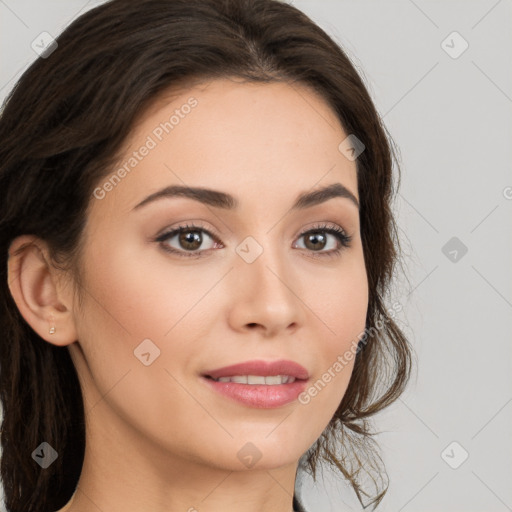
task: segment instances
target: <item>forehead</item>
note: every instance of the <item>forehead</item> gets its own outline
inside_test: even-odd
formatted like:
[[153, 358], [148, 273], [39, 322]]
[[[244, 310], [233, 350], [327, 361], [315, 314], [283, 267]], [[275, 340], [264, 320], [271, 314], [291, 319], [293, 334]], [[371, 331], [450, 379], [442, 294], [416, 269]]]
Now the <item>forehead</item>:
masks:
[[206, 187], [232, 191], [252, 202], [258, 201], [262, 193], [281, 201], [289, 201], [300, 191], [311, 189], [322, 179], [321, 186], [341, 181], [357, 198], [357, 181], [356, 164], [345, 157], [339, 150], [339, 145], [347, 137], [335, 113], [320, 95], [304, 85], [281, 82], [261, 83], [245, 82], [235, 79], [224, 79], [197, 83], [189, 87], [166, 91], [156, 99], [137, 121], [125, 143], [117, 166], [112, 170], [114, 174], [121, 169], [122, 178], [111, 190], [102, 202], [115, 201], [124, 210], [128, 210], [146, 195], [171, 184]]

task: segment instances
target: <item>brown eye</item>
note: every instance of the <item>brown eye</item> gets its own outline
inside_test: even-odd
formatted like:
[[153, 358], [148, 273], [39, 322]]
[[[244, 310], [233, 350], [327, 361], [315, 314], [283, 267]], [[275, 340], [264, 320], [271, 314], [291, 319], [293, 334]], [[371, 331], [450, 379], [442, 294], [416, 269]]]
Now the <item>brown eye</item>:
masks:
[[[160, 242], [164, 250], [181, 256], [190, 257], [201, 257], [207, 251], [217, 244], [218, 240], [207, 230], [199, 226], [193, 226], [185, 225], [164, 233], [154, 240]], [[205, 241], [204, 233], [206, 238], [210, 238], [212, 242], [209, 247], [201, 248]], [[172, 239], [177, 239], [177, 243], [171, 244]]]
[[[353, 237], [347, 235], [345, 231], [336, 225], [326, 225], [324, 224], [302, 233], [299, 238], [304, 238], [304, 247], [298, 247], [307, 249], [315, 257], [324, 257], [336, 256], [345, 248], [350, 247], [350, 243]], [[328, 234], [335, 238], [334, 246], [331, 246], [328, 250], [324, 250], [329, 243], [329, 239]]]
[[323, 249], [327, 242], [327, 237], [320, 232], [312, 232], [304, 235], [305, 239], [305, 246], [310, 249], [315, 251], [319, 249]]
[[200, 231], [194, 230], [195, 231], [189, 230], [191, 231], [181, 231], [178, 235], [178, 239], [180, 244], [183, 248], [191, 250], [195, 250], [199, 249], [202, 243], [202, 237]]

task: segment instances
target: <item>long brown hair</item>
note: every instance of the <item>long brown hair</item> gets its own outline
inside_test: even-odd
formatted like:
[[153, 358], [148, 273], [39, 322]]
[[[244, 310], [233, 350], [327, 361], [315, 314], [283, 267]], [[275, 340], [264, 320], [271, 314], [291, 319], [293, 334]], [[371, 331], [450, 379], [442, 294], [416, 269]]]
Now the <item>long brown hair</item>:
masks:
[[[361, 79], [342, 49], [320, 28], [295, 7], [276, 0], [112, 0], [93, 9], [76, 19], [57, 39], [58, 48], [37, 59], [22, 76], [6, 100], [0, 120], [0, 292], [0, 396], [3, 409], [0, 473], [4, 487], [6, 508], [10, 512], [51, 512], [62, 507], [75, 491], [83, 463], [85, 444], [84, 406], [79, 381], [67, 348], [54, 346], [40, 338], [23, 319], [7, 287], [7, 263], [10, 241], [22, 234], [33, 234], [49, 243], [55, 262], [73, 270], [76, 279], [81, 237], [92, 192], [99, 181], [109, 173], [134, 122], [160, 93], [199, 79], [237, 77], [256, 82], [284, 81], [306, 84], [321, 95], [337, 115], [346, 134], [355, 134], [366, 147], [357, 159], [361, 235], [369, 286], [369, 300], [365, 334], [359, 344], [352, 376], [343, 399], [325, 432], [300, 460], [315, 477], [317, 464], [322, 458], [340, 471], [353, 487], [362, 504], [366, 495], [376, 508], [387, 489], [376, 483], [375, 494], [364, 490], [362, 471], [382, 477], [384, 473], [368, 419], [397, 399], [402, 392], [410, 375], [412, 353], [409, 344], [384, 304], [399, 252], [397, 232], [390, 206], [394, 189], [391, 164], [396, 160], [390, 138]], [[57, 450], [60, 457], [43, 471], [30, 454], [44, 440]]]

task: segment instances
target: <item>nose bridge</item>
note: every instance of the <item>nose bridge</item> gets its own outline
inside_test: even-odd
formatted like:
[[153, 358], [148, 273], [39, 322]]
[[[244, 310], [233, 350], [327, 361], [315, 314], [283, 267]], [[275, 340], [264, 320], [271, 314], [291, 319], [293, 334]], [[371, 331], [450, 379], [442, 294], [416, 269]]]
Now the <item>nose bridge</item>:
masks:
[[239, 325], [258, 324], [270, 331], [285, 329], [290, 325], [299, 322], [301, 313], [301, 302], [294, 292], [292, 271], [287, 259], [289, 255], [286, 247], [282, 243], [275, 241], [278, 237], [277, 232], [266, 233], [263, 229], [256, 234], [247, 236], [236, 248], [237, 260], [233, 277], [237, 291], [235, 295], [236, 301], [232, 309], [239, 314], [234, 315]]
[[254, 287], [263, 291], [268, 288], [272, 289], [273, 296], [280, 295], [285, 299], [290, 292], [285, 285], [290, 269], [287, 260], [289, 256], [287, 249], [283, 244], [275, 230], [270, 232], [263, 227], [257, 233], [253, 231], [254, 235], [249, 235], [237, 246], [236, 251], [240, 260], [237, 266], [240, 272], [248, 273], [248, 279], [253, 283]]

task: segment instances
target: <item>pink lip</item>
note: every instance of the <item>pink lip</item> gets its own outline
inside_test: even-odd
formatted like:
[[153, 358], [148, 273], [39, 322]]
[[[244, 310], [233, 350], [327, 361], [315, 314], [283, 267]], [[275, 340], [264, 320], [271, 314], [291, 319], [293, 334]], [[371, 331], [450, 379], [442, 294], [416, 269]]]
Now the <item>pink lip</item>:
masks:
[[[253, 361], [229, 366], [206, 372], [202, 375], [202, 380], [214, 390], [225, 396], [248, 406], [258, 408], [275, 408], [283, 406], [294, 401], [305, 388], [309, 375], [306, 369], [300, 365], [291, 361], [282, 360], [274, 362]], [[288, 375], [299, 379], [292, 383], [277, 385], [257, 385], [228, 382], [218, 382], [212, 379], [236, 375], [258, 375], [262, 376], [281, 375]]]
[[258, 360], [254, 360], [204, 372], [203, 375], [211, 377], [215, 379], [222, 377], [240, 375], [257, 375], [261, 376], [284, 375], [294, 376], [297, 379], [304, 380], [309, 378], [308, 371], [302, 366], [292, 361], [286, 360], [281, 360], [269, 362]]

